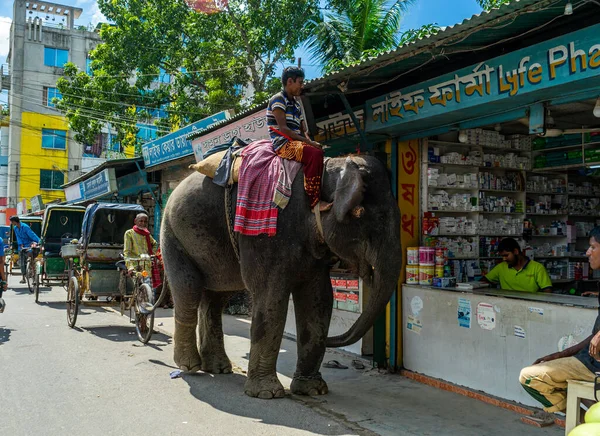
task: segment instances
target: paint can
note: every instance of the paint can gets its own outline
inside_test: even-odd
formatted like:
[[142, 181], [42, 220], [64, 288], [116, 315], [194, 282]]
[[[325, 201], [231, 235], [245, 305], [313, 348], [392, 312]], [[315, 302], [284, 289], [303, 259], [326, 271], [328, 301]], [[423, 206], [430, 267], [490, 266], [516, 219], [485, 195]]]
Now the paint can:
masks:
[[436, 265], [435, 268], [435, 277], [442, 278], [444, 277], [444, 265]]
[[406, 283], [409, 284], [419, 284], [419, 268], [418, 264], [413, 266], [407, 266], [406, 269]]
[[419, 268], [419, 284], [422, 285], [432, 285], [432, 282], [434, 274], [434, 266], [430, 265], [420, 265]]
[[422, 265], [431, 265], [431, 266], [435, 265], [435, 248], [431, 247], [419, 247], [419, 264]]
[[419, 265], [419, 247], [411, 247], [407, 248], [407, 264], [410, 265]]

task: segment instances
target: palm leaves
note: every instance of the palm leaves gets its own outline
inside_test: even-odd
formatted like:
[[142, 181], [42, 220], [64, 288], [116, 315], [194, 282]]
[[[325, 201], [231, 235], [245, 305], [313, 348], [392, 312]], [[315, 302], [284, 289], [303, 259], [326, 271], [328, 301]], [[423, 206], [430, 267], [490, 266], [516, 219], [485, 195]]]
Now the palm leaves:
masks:
[[330, 71], [341, 64], [347, 64], [361, 60], [365, 56], [398, 47], [401, 17], [415, 0], [339, 0], [331, 2], [331, 9], [322, 15], [319, 20], [309, 22], [311, 35], [306, 45], [309, 52], [313, 58], [325, 66], [324, 71]]

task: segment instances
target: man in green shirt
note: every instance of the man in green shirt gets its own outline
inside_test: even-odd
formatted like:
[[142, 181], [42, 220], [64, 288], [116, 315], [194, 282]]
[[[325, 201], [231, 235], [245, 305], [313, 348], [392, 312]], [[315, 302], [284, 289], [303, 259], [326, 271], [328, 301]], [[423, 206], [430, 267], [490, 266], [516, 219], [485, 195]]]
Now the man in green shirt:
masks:
[[552, 283], [548, 274], [544, 266], [533, 260], [528, 259], [523, 253], [517, 241], [512, 238], [505, 238], [500, 242], [498, 250], [504, 261], [492, 269], [482, 280], [495, 284], [499, 283], [501, 289], [527, 292], [534, 293], [538, 291], [551, 292], [552, 288]]

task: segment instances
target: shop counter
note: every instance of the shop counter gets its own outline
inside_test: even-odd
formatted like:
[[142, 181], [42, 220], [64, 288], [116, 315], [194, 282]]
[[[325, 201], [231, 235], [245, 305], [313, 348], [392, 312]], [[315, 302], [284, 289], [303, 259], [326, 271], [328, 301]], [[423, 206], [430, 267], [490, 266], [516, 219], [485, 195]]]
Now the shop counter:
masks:
[[437, 378], [502, 398], [533, 406], [540, 406], [522, 388], [518, 381], [520, 369], [530, 365], [538, 358], [566, 348], [590, 336], [597, 314], [598, 298], [545, 293], [529, 293], [485, 288], [468, 291], [451, 288], [438, 288], [414, 285], [402, 285], [403, 351], [404, 367], [409, 370]]

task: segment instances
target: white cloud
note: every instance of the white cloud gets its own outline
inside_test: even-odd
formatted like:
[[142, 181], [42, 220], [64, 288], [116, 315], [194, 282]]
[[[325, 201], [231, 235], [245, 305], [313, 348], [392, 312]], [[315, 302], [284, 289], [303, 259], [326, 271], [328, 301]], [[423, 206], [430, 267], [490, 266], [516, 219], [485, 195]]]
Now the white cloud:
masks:
[[10, 29], [12, 21], [11, 18], [7, 17], [0, 16], [0, 64], [5, 62], [6, 57], [8, 54], [10, 46]]
[[107, 19], [100, 10], [96, 2], [94, 2], [94, 3], [89, 10], [91, 14], [91, 22], [93, 26], [95, 26], [100, 22], [105, 22], [109, 21]]

